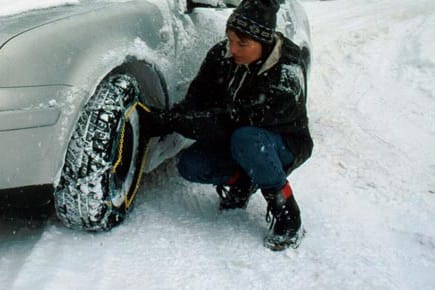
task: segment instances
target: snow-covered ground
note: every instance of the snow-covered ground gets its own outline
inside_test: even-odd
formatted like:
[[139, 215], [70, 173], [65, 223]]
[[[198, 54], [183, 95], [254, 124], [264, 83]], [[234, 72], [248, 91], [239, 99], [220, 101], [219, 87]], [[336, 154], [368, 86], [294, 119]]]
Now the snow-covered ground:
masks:
[[158, 173], [146, 177], [133, 212], [124, 224], [107, 233], [97, 234], [82, 233], [66, 229], [53, 216], [39, 225], [21, 220], [0, 221], [0, 289], [435, 289], [435, 53], [435, 0], [336, 0], [332, 1], [304, 1], [312, 25], [313, 60], [310, 84], [309, 114], [316, 147], [312, 158], [289, 177], [300, 205], [307, 235], [299, 249], [275, 253], [262, 247], [262, 238], [269, 228], [264, 219], [266, 203], [259, 194], [255, 195], [247, 209], [221, 213], [217, 210], [218, 200], [211, 186], [190, 184], [178, 177], [171, 162], [160, 168]]

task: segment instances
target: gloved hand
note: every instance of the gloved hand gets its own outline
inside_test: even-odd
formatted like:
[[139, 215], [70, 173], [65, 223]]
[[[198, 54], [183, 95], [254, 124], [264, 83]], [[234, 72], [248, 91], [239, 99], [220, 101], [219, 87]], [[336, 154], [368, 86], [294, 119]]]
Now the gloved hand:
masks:
[[169, 118], [172, 129], [186, 137], [197, 140], [199, 139], [220, 140], [229, 138], [233, 128], [229, 115], [226, 110], [216, 109], [210, 109], [206, 111], [192, 111], [180, 113], [172, 111], [170, 114]]
[[186, 137], [197, 140], [199, 139], [220, 140], [229, 138], [233, 128], [229, 112], [225, 109], [213, 108], [204, 111], [188, 110], [178, 106], [168, 111], [151, 107], [151, 112], [144, 112], [143, 117], [145, 134], [150, 137], [162, 136], [174, 132], [174, 131], [181, 134]]
[[142, 116], [143, 117], [144, 131], [147, 136], [152, 137], [162, 136], [168, 134], [172, 133], [174, 131], [171, 120], [171, 113], [157, 108], [152, 108], [150, 112], [144, 112]]

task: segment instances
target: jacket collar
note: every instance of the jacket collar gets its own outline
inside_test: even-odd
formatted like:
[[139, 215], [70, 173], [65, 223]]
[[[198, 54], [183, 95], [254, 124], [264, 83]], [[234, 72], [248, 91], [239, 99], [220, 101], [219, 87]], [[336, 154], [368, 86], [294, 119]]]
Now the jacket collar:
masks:
[[[276, 34], [274, 35], [275, 41], [275, 45], [270, 54], [267, 58], [258, 72], [257, 75], [259, 75], [267, 71], [272, 68], [272, 67], [278, 63], [281, 56], [281, 50], [283, 43], [283, 39]], [[230, 58], [233, 56], [232, 55], [229, 48], [229, 43], [227, 40], [226, 47], [226, 51], [224, 57], [225, 58]]]

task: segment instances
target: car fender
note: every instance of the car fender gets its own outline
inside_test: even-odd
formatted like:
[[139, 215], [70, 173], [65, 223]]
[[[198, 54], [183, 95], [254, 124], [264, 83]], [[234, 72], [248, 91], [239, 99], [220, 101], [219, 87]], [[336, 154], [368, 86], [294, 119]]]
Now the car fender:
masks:
[[[24, 145], [23, 151], [33, 152], [33, 156], [20, 157], [16, 154], [11, 161], [20, 170], [19, 175], [28, 177], [35, 173], [35, 167], [26, 171], [26, 166], [34, 160], [45, 167], [31, 183], [37, 184], [55, 183], [62, 165], [67, 146], [75, 124], [81, 110], [95, 90], [99, 82], [116, 68], [122, 67], [124, 63], [149, 63], [149, 71], [144, 74], [152, 77], [148, 81], [161, 80], [156, 71], [156, 65], [151, 63], [158, 60], [154, 52], [159, 49], [164, 52], [162, 46], [170, 40], [167, 34], [161, 35], [161, 31], [167, 31], [165, 22], [158, 7], [145, 1], [138, 1], [109, 6], [101, 10], [83, 13], [39, 26], [10, 40], [0, 49], [0, 89], [5, 93], [0, 95], [2, 103], [2, 111], [18, 112], [24, 110], [30, 113], [36, 110], [60, 110], [61, 112], [56, 124], [45, 124], [36, 128], [26, 128], [19, 140]], [[20, 183], [21, 179], [11, 172], [5, 172], [5, 181], [2, 186], [8, 187], [27, 186]], [[162, 105], [165, 101], [164, 87], [153, 94], [155, 105]], [[20, 130], [4, 130], [5, 140], [11, 135], [18, 136]], [[20, 91], [20, 98], [15, 98], [9, 95]], [[32, 97], [35, 91], [40, 92], [36, 98]], [[44, 96], [45, 87], [48, 94]]]

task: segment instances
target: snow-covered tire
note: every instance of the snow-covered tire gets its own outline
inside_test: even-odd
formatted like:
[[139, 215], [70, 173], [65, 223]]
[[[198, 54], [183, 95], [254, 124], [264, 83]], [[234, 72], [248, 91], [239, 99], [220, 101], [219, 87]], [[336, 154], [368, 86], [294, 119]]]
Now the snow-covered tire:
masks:
[[139, 88], [136, 79], [126, 74], [120, 74], [107, 77], [101, 82], [81, 113], [68, 147], [59, 183], [54, 192], [55, 207], [58, 218], [69, 228], [93, 231], [109, 230], [122, 221], [132, 204], [139, 185], [143, 167], [143, 158], [147, 140], [141, 136], [139, 104]]

